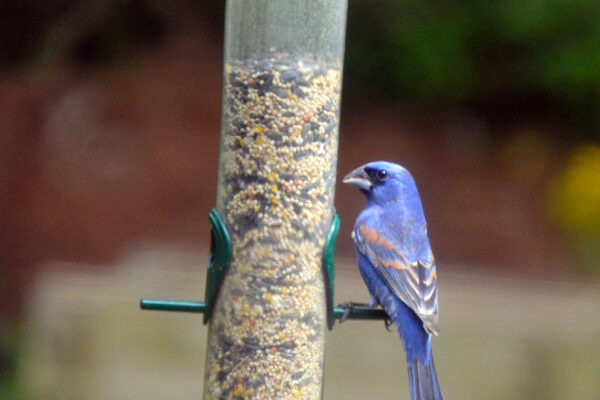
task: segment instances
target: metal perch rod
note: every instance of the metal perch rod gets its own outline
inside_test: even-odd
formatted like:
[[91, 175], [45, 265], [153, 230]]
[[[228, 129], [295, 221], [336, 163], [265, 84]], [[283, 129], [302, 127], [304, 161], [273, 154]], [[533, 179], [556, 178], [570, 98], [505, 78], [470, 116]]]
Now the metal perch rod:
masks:
[[[163, 299], [141, 299], [140, 304], [140, 308], [144, 310], [171, 311], [181, 312], [202, 313], [206, 312], [206, 303], [202, 301], [167, 300]], [[347, 319], [364, 320], [383, 320], [387, 317], [385, 313], [381, 308], [358, 307], [353, 307], [348, 314]], [[345, 312], [343, 307], [337, 306], [339, 307], [334, 307], [333, 312], [335, 319], [341, 319]]]

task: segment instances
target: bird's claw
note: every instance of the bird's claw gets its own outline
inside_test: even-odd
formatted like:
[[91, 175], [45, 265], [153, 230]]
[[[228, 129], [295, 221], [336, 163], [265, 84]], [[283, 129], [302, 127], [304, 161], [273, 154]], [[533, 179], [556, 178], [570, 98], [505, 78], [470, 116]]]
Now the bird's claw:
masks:
[[384, 320], [386, 330], [389, 332], [392, 332], [392, 327], [394, 323], [393, 322], [389, 316], [387, 316]]
[[339, 321], [340, 324], [344, 322], [352, 312], [354, 308], [355, 304], [351, 302], [346, 302], [348, 303], [343, 303], [339, 305], [339, 307], [344, 309], [344, 312]]
[[344, 312], [342, 316], [339, 320], [339, 323], [342, 323], [352, 314], [355, 307], [371, 307], [371, 305], [366, 303], [346, 302], [348, 303], [345, 303], [339, 304], [339, 307], [344, 309]]

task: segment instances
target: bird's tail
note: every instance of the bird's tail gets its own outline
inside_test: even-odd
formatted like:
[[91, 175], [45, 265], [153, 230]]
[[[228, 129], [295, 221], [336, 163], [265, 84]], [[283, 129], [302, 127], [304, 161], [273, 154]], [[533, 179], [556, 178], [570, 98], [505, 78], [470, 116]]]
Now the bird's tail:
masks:
[[428, 357], [424, 360], [419, 359], [409, 360], [408, 363], [408, 371], [411, 400], [443, 400], [443, 398], [439, 384], [430, 347]]

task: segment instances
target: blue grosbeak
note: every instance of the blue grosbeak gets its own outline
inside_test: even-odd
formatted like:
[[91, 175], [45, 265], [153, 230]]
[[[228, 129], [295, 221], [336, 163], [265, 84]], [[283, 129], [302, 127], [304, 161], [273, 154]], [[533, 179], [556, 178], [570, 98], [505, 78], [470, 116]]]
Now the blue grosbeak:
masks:
[[408, 171], [401, 166], [390, 162], [378, 161], [361, 166], [346, 176], [343, 181], [360, 189], [367, 196], [367, 205], [356, 221], [353, 232], [359, 269], [371, 295], [369, 306], [374, 307], [380, 304], [398, 330], [405, 350], [409, 378], [411, 400], [443, 400], [436, 373], [430, 343], [431, 335], [437, 335], [438, 327], [437, 280], [435, 263], [427, 235], [426, 223], [419, 195], [414, 180]]

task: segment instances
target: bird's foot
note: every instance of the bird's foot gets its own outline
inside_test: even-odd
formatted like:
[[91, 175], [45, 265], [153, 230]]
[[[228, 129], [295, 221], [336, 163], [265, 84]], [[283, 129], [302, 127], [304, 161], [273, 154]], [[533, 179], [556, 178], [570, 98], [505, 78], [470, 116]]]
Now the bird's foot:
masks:
[[394, 323], [393, 323], [392, 319], [388, 316], [387, 316], [384, 321], [386, 330], [389, 332], [392, 332], [392, 327]]
[[369, 303], [367, 305], [368, 307], [373, 308], [377, 307], [379, 305], [379, 301], [372, 295], [370, 297]]
[[345, 303], [339, 304], [339, 307], [344, 309], [344, 312], [342, 316], [339, 320], [340, 324], [344, 322], [353, 311], [355, 307], [370, 307], [370, 305], [366, 303], [347, 302]]

